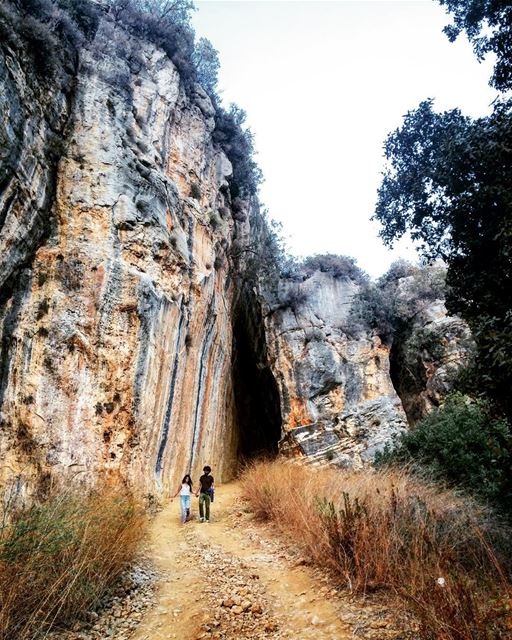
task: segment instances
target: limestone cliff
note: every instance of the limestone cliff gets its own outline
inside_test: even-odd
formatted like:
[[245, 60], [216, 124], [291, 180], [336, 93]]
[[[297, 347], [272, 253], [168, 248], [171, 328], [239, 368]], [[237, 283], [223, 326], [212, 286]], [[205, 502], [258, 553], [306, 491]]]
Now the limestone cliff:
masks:
[[268, 311], [266, 319], [272, 367], [280, 391], [284, 436], [282, 450], [290, 454], [310, 456], [311, 460], [330, 460], [343, 466], [360, 466], [371, 459], [377, 450], [406, 427], [406, 417], [390, 376], [389, 355], [390, 349], [378, 337], [367, 334], [356, 339], [348, 338], [344, 328], [358, 284], [347, 278], [334, 276], [330, 273], [317, 271], [303, 280], [285, 279], [280, 282], [279, 303]]
[[[339, 273], [314, 270], [297, 278], [280, 278], [276, 298], [260, 295], [261, 271], [273, 269], [271, 245], [255, 199], [232, 198], [230, 175], [255, 165], [232, 166], [216, 136], [219, 115], [207, 94], [198, 84], [186, 84], [168, 54], [100, 11], [86, 41], [59, 46], [60, 62], [50, 82], [15, 38], [0, 40], [0, 308], [0, 485], [14, 487], [19, 496], [46, 496], [50, 487], [76, 481], [90, 487], [101, 481], [122, 482], [141, 492], [168, 491], [189, 470], [195, 477], [206, 462], [220, 481], [232, 477], [238, 460], [263, 452], [281, 452], [356, 467], [366, 464], [384, 444], [440, 400], [449, 386], [450, 371], [464, 358], [469, 333], [461, 321], [446, 318], [441, 299], [424, 308], [391, 345], [365, 324], [356, 336], [347, 333], [346, 322], [360, 283]], [[10, 21], [7, 3], [0, 6], [0, 28]], [[405, 281], [395, 295], [408, 295]]]
[[[280, 281], [277, 298], [270, 297], [266, 320], [271, 366], [278, 384], [283, 420], [282, 451], [290, 455], [306, 455], [310, 461], [330, 461], [343, 466], [360, 467], [372, 460], [376, 452], [395, 436], [422, 417], [450, 391], [455, 375], [466, 362], [471, 351], [471, 336], [467, 326], [461, 319], [448, 317], [442, 299], [414, 299], [413, 312], [393, 339], [384, 340], [363, 318], [363, 324], [355, 333], [347, 329], [356, 296], [362, 285], [352, 278], [329, 271], [316, 270], [312, 273], [300, 273]], [[397, 306], [410, 308], [417, 285], [412, 277], [400, 279], [393, 292]]]
[[[448, 315], [443, 299], [435, 299], [422, 304], [409, 322], [405, 323], [395, 338], [391, 355], [391, 374], [394, 385], [400, 397], [409, 422], [412, 427], [435, 407], [439, 405], [447, 394], [453, 389], [454, 382], [461, 369], [469, 363], [474, 350], [474, 342], [468, 324], [459, 317]], [[413, 276], [401, 280], [395, 294], [398, 301], [410, 298], [410, 290], [414, 283]]]
[[[0, 401], [2, 480], [16, 478], [19, 491], [45, 490], [53, 482], [66, 482], [71, 476], [90, 485], [102, 476], [117, 476], [147, 492], [176, 483], [189, 468], [196, 475], [204, 463], [213, 461], [218, 479], [231, 475], [237, 449], [231, 370], [232, 350], [231, 306], [233, 293], [226, 256], [235, 223], [230, 216], [226, 178], [231, 172], [230, 162], [212, 140], [214, 110], [206, 93], [198, 86], [186, 94], [175, 66], [161, 50], [124, 32], [113, 37], [114, 25], [102, 20], [90, 48], [84, 48], [69, 80], [51, 91], [39, 84], [31, 69], [6, 46], [2, 46], [0, 94], [4, 116], [0, 124], [2, 144], [1, 245], [2, 298], [0, 307], [1, 361]], [[127, 52], [137, 53], [137, 65]]]

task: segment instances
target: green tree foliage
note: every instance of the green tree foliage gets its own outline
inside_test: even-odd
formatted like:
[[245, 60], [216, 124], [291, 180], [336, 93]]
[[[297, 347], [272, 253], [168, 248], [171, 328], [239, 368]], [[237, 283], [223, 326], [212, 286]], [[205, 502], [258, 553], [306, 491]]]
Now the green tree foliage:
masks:
[[512, 416], [512, 396], [509, 391], [512, 374], [512, 146], [512, 123], [511, 102], [498, 103], [492, 115], [475, 120], [466, 117], [457, 109], [441, 113], [434, 112], [431, 100], [426, 100], [414, 111], [407, 114], [402, 127], [391, 134], [384, 145], [388, 164], [379, 193], [375, 217], [383, 224], [382, 236], [389, 245], [407, 231], [419, 242], [426, 257], [442, 257], [447, 265], [447, 306], [450, 312], [461, 315], [471, 327], [478, 349], [476, 369], [482, 390], [487, 392], [508, 416]]
[[216, 116], [216, 126], [212, 137], [222, 148], [233, 165], [233, 174], [230, 179], [230, 190], [232, 198], [241, 197], [246, 198], [256, 194], [263, 174], [254, 160], [254, 139], [251, 130], [243, 126], [246, 120], [246, 112], [235, 104], [231, 104], [228, 111], [218, 106]]
[[309, 276], [318, 271], [329, 273], [335, 278], [347, 278], [360, 285], [364, 284], [368, 282], [368, 275], [359, 267], [358, 267], [354, 258], [347, 256], [332, 254], [319, 254], [305, 258], [300, 267], [301, 272]]
[[477, 57], [482, 60], [488, 53], [496, 54], [496, 59], [491, 84], [501, 91], [512, 89], [512, 7], [510, 3], [503, 0], [439, 0], [440, 4], [446, 7], [453, 17], [453, 23], [444, 29], [450, 40], [454, 41], [463, 31], [472, 43]]
[[368, 280], [361, 282], [361, 288], [354, 298], [347, 324], [344, 329], [348, 335], [356, 335], [370, 328], [376, 332], [384, 342], [391, 344], [397, 335], [404, 332], [411, 320], [434, 300], [445, 299], [445, 269], [437, 265], [419, 267], [405, 261], [401, 260], [393, 263], [388, 271], [376, 283]]
[[470, 402], [466, 396], [455, 394], [446, 400], [443, 406], [435, 410], [420, 422], [415, 429], [402, 435], [393, 448], [389, 447], [377, 457], [377, 464], [405, 464], [418, 463], [434, 477], [465, 489], [510, 511], [512, 507], [512, 477], [509, 472], [512, 467], [512, 433], [506, 420], [494, 416], [489, 405], [483, 401]]
[[197, 77], [198, 81], [211, 96], [215, 96], [217, 87], [220, 64], [217, 50], [213, 46], [210, 41], [205, 38], [200, 38], [196, 44], [193, 57], [197, 73]]

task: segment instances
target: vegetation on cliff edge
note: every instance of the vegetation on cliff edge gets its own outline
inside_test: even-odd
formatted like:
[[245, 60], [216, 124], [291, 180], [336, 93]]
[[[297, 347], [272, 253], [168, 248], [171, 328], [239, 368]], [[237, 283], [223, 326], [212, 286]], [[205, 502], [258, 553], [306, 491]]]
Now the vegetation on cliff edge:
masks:
[[[215, 128], [212, 139], [223, 149], [233, 166], [233, 175], [229, 178], [231, 197], [248, 198], [256, 194], [263, 175], [254, 160], [254, 144], [252, 132], [245, 125], [246, 113], [235, 104], [231, 104], [227, 109], [222, 106], [217, 90], [219, 64], [218, 53], [207, 39], [201, 38], [196, 42], [190, 16], [195, 7], [191, 0], [111, 0], [101, 3], [90, 0], [8, 0], [0, 5], [0, 45], [7, 51], [16, 52], [20, 60], [27, 58], [41, 81], [61, 87], [65, 93], [71, 92], [73, 85], [72, 78], [80, 64], [81, 51], [85, 48], [100, 55], [95, 37], [101, 20], [110, 24], [109, 39], [120, 46], [126, 34], [151, 42], [165, 53], [177, 68], [185, 91], [193, 97], [195, 85], [200, 84], [209, 96], [215, 109]], [[135, 51], [130, 51], [130, 62], [135, 71], [143, 62]], [[116, 81], [130, 85], [120, 70]]]

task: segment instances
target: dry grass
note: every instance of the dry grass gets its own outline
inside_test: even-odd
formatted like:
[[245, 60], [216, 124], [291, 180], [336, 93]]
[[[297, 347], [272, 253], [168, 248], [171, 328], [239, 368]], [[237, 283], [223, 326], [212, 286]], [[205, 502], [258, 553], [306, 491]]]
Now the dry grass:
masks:
[[68, 495], [52, 499], [41, 506], [37, 506], [18, 514], [0, 529], [0, 640], [29, 640], [41, 637], [49, 630], [70, 624], [86, 611], [95, 606], [113, 585], [135, 556], [145, 531], [144, 516], [131, 498], [111, 491], [87, 497]]
[[487, 511], [454, 493], [422, 482], [403, 471], [388, 471], [362, 473], [306, 467], [282, 462], [259, 462], [248, 468], [243, 478], [244, 495], [259, 518], [271, 520], [287, 536], [292, 537], [314, 563], [335, 573], [354, 592], [363, 592], [380, 588], [388, 589], [414, 610], [420, 624], [422, 638], [453, 640], [487, 640], [512, 637], [510, 610], [512, 591], [497, 558], [500, 541], [506, 541], [506, 533], [493, 524]]

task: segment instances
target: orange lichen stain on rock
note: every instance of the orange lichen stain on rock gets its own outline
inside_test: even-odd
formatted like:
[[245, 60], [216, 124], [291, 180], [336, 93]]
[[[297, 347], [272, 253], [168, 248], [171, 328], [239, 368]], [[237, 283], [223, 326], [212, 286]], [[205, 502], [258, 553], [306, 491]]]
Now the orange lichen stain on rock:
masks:
[[290, 410], [287, 425], [288, 430], [292, 429], [296, 427], [303, 426], [311, 423], [312, 422], [311, 418], [308, 413], [304, 400], [297, 398], [290, 398]]
[[170, 211], [167, 207], [165, 216], [166, 220], [166, 225], [168, 230], [171, 231], [173, 227], [172, 216]]
[[328, 397], [331, 405], [329, 410], [336, 413], [340, 413], [343, 411], [345, 404], [345, 393], [344, 389], [341, 385], [338, 386], [328, 393]]

